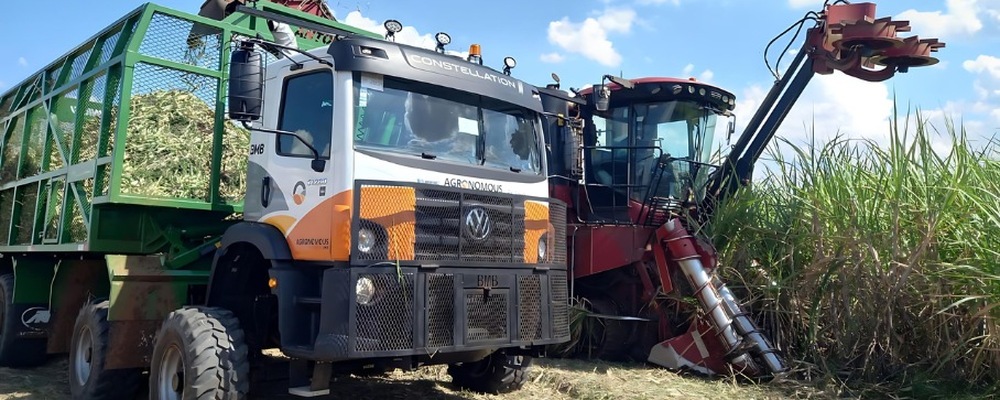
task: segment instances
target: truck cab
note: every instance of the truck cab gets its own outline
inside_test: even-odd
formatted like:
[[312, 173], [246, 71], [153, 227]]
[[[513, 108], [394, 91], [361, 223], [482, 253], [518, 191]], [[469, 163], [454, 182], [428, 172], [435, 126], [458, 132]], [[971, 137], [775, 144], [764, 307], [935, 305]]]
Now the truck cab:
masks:
[[[517, 388], [523, 381], [511, 381], [505, 377], [526, 367], [546, 346], [569, 340], [564, 203], [548, 196], [547, 170], [540, 97], [535, 87], [483, 65], [441, 52], [371, 38], [347, 37], [310, 52], [296, 52], [272, 63], [263, 62], [269, 44], [244, 42], [234, 53], [230, 78], [230, 116], [251, 130], [243, 221], [229, 228], [222, 239], [208, 291], [208, 303], [226, 309], [255, 326], [247, 333], [252, 353], [276, 344], [284, 354], [328, 368], [331, 363], [386, 368], [448, 363], [456, 384], [475, 390], [493, 392]], [[262, 310], [273, 310], [278, 320], [272, 325], [259, 321]], [[245, 277], [252, 279], [257, 289], [244, 287]]]

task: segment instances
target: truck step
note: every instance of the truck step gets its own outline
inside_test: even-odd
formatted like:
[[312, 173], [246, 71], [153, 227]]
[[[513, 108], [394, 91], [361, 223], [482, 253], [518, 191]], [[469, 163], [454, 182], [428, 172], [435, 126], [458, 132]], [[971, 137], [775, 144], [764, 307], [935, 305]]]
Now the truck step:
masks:
[[295, 304], [297, 305], [318, 306], [322, 304], [322, 299], [319, 297], [310, 297], [297, 296], [295, 299]]
[[330, 389], [314, 390], [310, 390], [309, 386], [303, 386], [301, 387], [289, 388], [288, 393], [294, 396], [308, 398], [326, 396], [330, 394]]

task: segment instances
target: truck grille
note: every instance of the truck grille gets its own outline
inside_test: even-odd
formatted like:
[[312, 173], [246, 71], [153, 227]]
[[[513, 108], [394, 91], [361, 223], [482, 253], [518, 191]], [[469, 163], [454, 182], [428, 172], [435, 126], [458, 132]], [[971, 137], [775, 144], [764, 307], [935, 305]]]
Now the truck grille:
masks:
[[428, 281], [427, 342], [427, 347], [439, 347], [450, 346], [454, 344], [454, 274], [429, 274]]
[[541, 285], [539, 275], [520, 275], [518, 279], [519, 326], [519, 339], [525, 341], [541, 339], [542, 335], [541, 313], [542, 309]]
[[[432, 189], [417, 189], [415, 212], [415, 241], [414, 248], [416, 260], [436, 260], [504, 263], [524, 263], [524, 207], [522, 202], [518, 202], [511, 198], [498, 195], [480, 195]], [[468, 226], [468, 214], [473, 211], [483, 212], [489, 221], [489, 229], [483, 237], [477, 238]]]
[[[398, 271], [389, 267], [367, 267], [363, 271], [352, 272], [353, 278], [348, 284], [353, 312], [346, 344], [349, 352], [358, 355], [381, 357], [416, 349], [431, 351], [474, 346], [518, 345], [550, 341], [558, 335], [565, 337], [569, 334], [568, 318], [563, 313], [567, 312], [566, 273], [561, 271], [499, 271], [479, 269], [443, 269], [432, 272], [417, 272], [416, 268], [404, 267]], [[358, 304], [354, 292], [359, 279], [370, 279], [376, 291], [372, 301], [366, 305]], [[547, 288], [555, 291], [551, 295], [546, 293]]]
[[566, 265], [567, 261], [567, 233], [566, 228], [567, 216], [567, 207], [564, 203], [557, 201], [549, 202], [549, 220], [552, 224], [554, 237], [554, 245], [550, 251], [552, 251], [551, 262], [560, 265]]
[[552, 310], [553, 314], [552, 323], [553, 337], [559, 338], [569, 336], [570, 332], [567, 310], [568, 312], [568, 301], [567, 276], [562, 274], [552, 274], [549, 279], [552, 302]]
[[495, 340], [509, 340], [508, 321], [508, 289], [496, 289], [490, 291], [488, 295], [484, 295], [480, 290], [466, 291], [465, 300], [467, 314], [466, 335], [466, 342], [471, 343]]
[[414, 275], [410, 273], [399, 275], [392, 273], [377, 273], [375, 274], [360, 274], [359, 279], [365, 277], [371, 280], [374, 285], [376, 296], [369, 305], [356, 304], [357, 332], [356, 351], [381, 351], [400, 350], [413, 348], [414, 292]]

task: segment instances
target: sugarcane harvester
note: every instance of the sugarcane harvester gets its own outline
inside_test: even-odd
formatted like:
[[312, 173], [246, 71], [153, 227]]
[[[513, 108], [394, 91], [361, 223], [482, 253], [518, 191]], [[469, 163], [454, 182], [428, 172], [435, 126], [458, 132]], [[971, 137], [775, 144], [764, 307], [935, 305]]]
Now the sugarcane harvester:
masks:
[[[572, 293], [588, 311], [591, 329], [580, 339], [580, 347], [595, 357], [639, 359], [673, 369], [688, 369], [708, 374], [737, 373], [761, 377], [783, 375], [791, 368], [716, 273], [717, 255], [709, 239], [698, 234], [697, 228], [723, 200], [751, 181], [753, 166], [813, 76], [839, 72], [870, 82], [883, 81], [912, 67], [933, 65], [938, 61], [929, 54], [945, 45], [936, 39], [900, 38], [897, 33], [909, 31], [908, 22], [875, 17], [876, 4], [837, 2], [810, 13], [786, 31], [815, 22], [806, 32], [805, 42], [782, 77], [774, 73], [777, 81], [724, 158], [711, 162], [713, 136], [725, 118], [734, 118], [736, 99], [731, 92], [696, 80], [650, 77], [631, 80], [609, 75], [590, 88], [561, 90], [558, 78], [540, 92], [547, 115], [551, 195], [570, 204], [567, 216], [573, 286]], [[697, 308], [685, 304], [685, 294], [697, 298]], [[727, 134], [734, 133], [734, 120], [729, 121]]]

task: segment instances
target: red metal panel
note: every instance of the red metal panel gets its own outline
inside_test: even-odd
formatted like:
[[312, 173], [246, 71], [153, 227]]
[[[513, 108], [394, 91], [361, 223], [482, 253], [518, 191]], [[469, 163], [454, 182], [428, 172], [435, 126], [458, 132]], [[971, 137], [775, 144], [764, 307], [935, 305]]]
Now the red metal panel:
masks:
[[327, 19], [336, 21], [332, 13], [324, 0], [269, 0], [272, 2], [279, 4], [314, 15]]
[[579, 278], [626, 266], [642, 259], [646, 251], [646, 244], [652, 232], [650, 228], [638, 226], [580, 226], [575, 236], [573, 249], [574, 253], [573, 272], [575, 278]]

